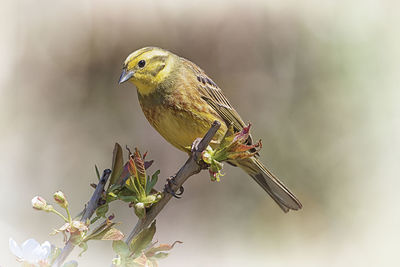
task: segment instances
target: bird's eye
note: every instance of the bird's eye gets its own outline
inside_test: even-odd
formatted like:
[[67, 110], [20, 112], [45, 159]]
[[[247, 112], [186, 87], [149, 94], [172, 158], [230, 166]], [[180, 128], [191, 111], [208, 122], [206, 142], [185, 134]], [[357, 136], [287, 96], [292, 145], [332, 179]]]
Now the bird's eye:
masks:
[[143, 68], [145, 66], [146, 62], [145, 60], [141, 60], [138, 62], [138, 66], [141, 68]]

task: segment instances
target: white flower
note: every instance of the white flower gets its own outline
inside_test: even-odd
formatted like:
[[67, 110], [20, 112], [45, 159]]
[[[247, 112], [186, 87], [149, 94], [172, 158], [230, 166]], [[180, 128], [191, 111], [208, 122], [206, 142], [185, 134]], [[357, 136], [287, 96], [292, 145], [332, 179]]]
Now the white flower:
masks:
[[39, 210], [43, 210], [45, 209], [47, 205], [46, 200], [39, 196], [35, 196], [32, 200], [31, 203], [32, 201], [32, 207], [35, 209]]
[[11, 238], [9, 240], [9, 248], [11, 251], [20, 261], [32, 264], [46, 263], [49, 256], [52, 250], [52, 246], [49, 241], [45, 241], [41, 246], [37, 241], [33, 239], [27, 239], [20, 247], [16, 242], [16, 241]]

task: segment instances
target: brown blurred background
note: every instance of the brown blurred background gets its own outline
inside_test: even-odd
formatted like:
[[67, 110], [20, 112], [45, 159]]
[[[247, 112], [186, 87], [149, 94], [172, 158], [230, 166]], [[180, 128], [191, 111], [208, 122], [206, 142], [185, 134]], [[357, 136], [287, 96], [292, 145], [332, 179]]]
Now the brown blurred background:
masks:
[[[221, 183], [211, 183], [205, 172], [192, 178], [186, 183], [184, 199], [172, 201], [158, 218], [156, 238], [163, 243], [181, 240], [184, 244], [176, 246], [170, 256], [159, 263], [164, 266], [399, 266], [398, 245], [400, 218], [398, 204], [400, 119], [398, 80], [400, 54], [398, 5], [396, 1], [216, 1], [90, 1], [11, 0], [0, 3], [1, 60], [0, 69], [0, 149], [1, 205], [0, 234], [1, 266], [18, 266], [8, 249], [8, 238], [12, 237], [20, 243], [31, 237], [41, 242], [47, 240], [62, 247], [61, 236], [48, 236], [52, 229], [62, 225], [56, 216], [34, 211], [30, 205], [31, 198], [39, 194], [50, 201], [53, 192], [62, 189], [69, 198], [73, 213], [78, 213], [92, 192], [88, 185], [95, 180], [94, 163], [102, 169], [110, 167], [114, 142], [149, 151], [149, 157], [156, 161], [151, 170], [162, 169], [158, 187], [183, 164], [187, 156], [165, 142], [146, 121], [138, 104], [135, 87], [131, 84], [117, 85], [123, 61], [130, 52], [144, 46], [160, 46], [197, 63], [217, 82], [245, 120], [254, 123], [253, 136], [263, 140], [262, 160], [294, 191], [304, 205], [304, 210], [283, 214], [267, 195], [239, 169], [227, 166]], [[110, 242], [90, 242], [88, 251], [78, 260], [81, 266], [108, 266], [113, 255]], [[128, 232], [136, 222], [133, 210], [116, 203], [113, 208], [123, 231]], [[70, 259], [77, 258], [78, 248]]]

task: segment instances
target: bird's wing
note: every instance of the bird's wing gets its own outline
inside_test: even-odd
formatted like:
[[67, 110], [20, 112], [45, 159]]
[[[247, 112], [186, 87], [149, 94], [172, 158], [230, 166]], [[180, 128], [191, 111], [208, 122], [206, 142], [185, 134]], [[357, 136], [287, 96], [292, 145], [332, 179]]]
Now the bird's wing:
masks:
[[196, 83], [196, 87], [204, 100], [221, 116], [228, 125], [232, 124], [235, 131], [240, 131], [246, 126], [240, 116], [232, 106], [228, 100], [224, 95], [221, 89], [207, 76], [203, 70], [193, 63], [186, 59], [182, 58], [184, 64], [192, 70], [197, 79]]

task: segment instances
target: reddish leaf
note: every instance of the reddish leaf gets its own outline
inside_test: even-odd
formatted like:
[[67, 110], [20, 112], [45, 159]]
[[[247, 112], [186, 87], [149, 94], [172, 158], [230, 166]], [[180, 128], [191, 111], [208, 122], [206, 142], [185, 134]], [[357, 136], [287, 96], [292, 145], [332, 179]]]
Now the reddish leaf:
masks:
[[134, 160], [136, 167], [136, 169], [138, 173], [139, 178], [141, 178], [141, 176], [144, 176], [145, 178], [145, 165], [143, 160], [138, 149], [136, 147], [135, 149]]
[[250, 134], [250, 131], [251, 125], [249, 122], [249, 125], [243, 128], [239, 133], [235, 134], [235, 136], [233, 140], [233, 142], [238, 142], [242, 143], [246, 142]]
[[146, 170], [153, 164], [154, 160], [149, 160], [151, 161], [146, 161], [144, 162], [144, 166]]
[[134, 239], [133, 238], [129, 245], [132, 252], [137, 255], [140, 253], [149, 245], [153, 238], [156, 231], [156, 221], [153, 221], [153, 222], [149, 228], [147, 228], [143, 229]]
[[129, 178], [130, 174], [129, 168], [130, 162], [128, 162], [130, 161], [126, 162], [124, 166], [122, 171], [120, 180], [119, 184], [121, 184], [121, 185], [125, 183], [128, 178]]
[[131, 176], [136, 176], [137, 174], [136, 166], [134, 160], [134, 159], [131, 155], [130, 158], [128, 162], [128, 169]]

